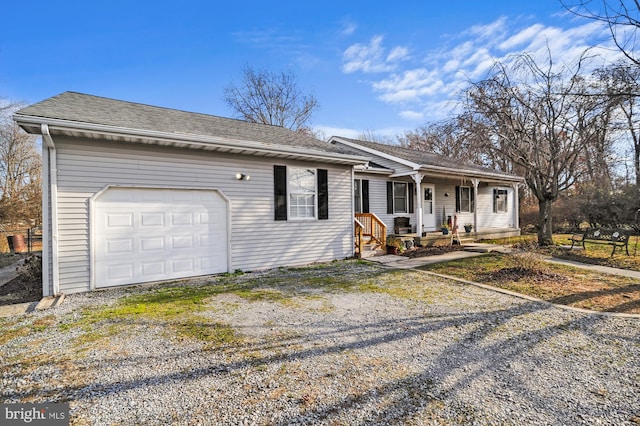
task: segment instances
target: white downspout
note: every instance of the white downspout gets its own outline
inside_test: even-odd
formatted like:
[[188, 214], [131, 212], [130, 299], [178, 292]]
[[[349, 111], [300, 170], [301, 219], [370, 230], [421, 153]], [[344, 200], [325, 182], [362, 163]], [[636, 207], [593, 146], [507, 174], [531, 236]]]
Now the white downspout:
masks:
[[519, 186], [518, 182], [513, 184], [514, 194], [513, 201], [514, 205], [513, 212], [513, 219], [514, 223], [513, 225], [515, 229], [519, 229]]
[[[48, 172], [47, 179], [43, 179], [43, 184], [47, 181], [49, 188], [43, 188], [43, 194], [47, 194], [50, 188], [50, 197], [43, 197], [43, 200], [48, 199], [51, 212], [51, 227], [50, 231], [51, 237], [51, 278], [53, 289], [53, 295], [56, 296], [60, 294], [59, 285], [58, 244], [58, 223], [57, 200], [57, 166], [56, 149], [47, 124], [41, 124], [41, 132], [48, 151]], [[48, 253], [44, 251], [46, 244], [43, 247], [43, 282], [45, 276], [49, 277], [48, 264], [49, 258]], [[43, 217], [43, 226], [48, 226], [48, 220]], [[47, 215], [48, 212], [43, 204], [43, 214]], [[46, 276], [44, 273], [45, 269], [47, 272]], [[46, 284], [48, 288], [48, 281]], [[43, 150], [45, 149], [43, 144]]]
[[[416, 231], [418, 238], [422, 237], [423, 217], [423, 211], [422, 202], [423, 204], [421, 193], [422, 195], [421, 183], [423, 179], [423, 173], [416, 173], [411, 176], [416, 184], [416, 198], [415, 196], [416, 204]], [[413, 194], [409, 195], [413, 197]]]
[[474, 194], [474, 200], [473, 221], [473, 228], [475, 229], [476, 233], [479, 231], [478, 222], [478, 191], [479, 179], [472, 179], [473, 188]]

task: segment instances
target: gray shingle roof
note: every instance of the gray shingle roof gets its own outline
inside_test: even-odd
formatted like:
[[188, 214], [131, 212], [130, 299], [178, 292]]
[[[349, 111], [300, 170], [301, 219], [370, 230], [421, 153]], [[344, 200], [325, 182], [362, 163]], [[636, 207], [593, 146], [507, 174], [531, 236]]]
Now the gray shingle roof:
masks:
[[288, 146], [332, 153], [347, 153], [342, 149], [310, 136], [277, 126], [253, 123], [239, 120], [148, 105], [100, 97], [74, 92], [66, 92], [22, 109], [15, 114], [19, 115], [64, 120], [73, 122], [103, 125], [120, 128], [202, 136], [208, 136], [256, 142], [281, 146]]
[[[340, 137], [340, 139], [390, 155], [426, 167], [433, 166], [449, 168], [453, 171], [464, 171], [503, 176], [506, 178], [518, 178], [514, 175], [500, 172], [490, 168], [464, 162], [448, 157], [424, 151], [420, 151], [399, 146]], [[363, 155], [363, 152], [356, 149], [351, 149], [350, 153]]]

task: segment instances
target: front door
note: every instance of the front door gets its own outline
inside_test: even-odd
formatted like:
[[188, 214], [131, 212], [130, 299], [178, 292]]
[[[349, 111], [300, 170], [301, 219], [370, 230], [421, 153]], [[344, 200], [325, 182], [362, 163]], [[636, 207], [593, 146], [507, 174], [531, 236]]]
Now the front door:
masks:
[[432, 231], [436, 229], [435, 210], [435, 185], [431, 184], [422, 184], [422, 192], [421, 197], [422, 201], [423, 221], [423, 227], [424, 231]]

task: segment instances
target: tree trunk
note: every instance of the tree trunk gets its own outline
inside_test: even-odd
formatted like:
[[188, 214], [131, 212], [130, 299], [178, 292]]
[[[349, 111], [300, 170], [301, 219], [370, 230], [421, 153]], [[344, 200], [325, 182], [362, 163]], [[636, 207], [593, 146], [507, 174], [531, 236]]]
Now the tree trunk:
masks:
[[543, 199], [538, 201], [539, 205], [538, 228], [538, 244], [541, 246], [548, 246], [553, 244], [552, 235], [552, 216], [551, 212], [552, 208], [552, 200]]

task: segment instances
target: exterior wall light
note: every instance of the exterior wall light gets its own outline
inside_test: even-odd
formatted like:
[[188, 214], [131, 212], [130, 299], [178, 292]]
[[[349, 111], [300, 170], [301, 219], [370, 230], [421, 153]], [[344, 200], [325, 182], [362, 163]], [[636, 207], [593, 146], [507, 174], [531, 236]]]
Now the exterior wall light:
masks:
[[236, 173], [235, 178], [238, 180], [246, 180], [246, 181], [250, 180], [250, 175], [246, 175], [241, 173]]

